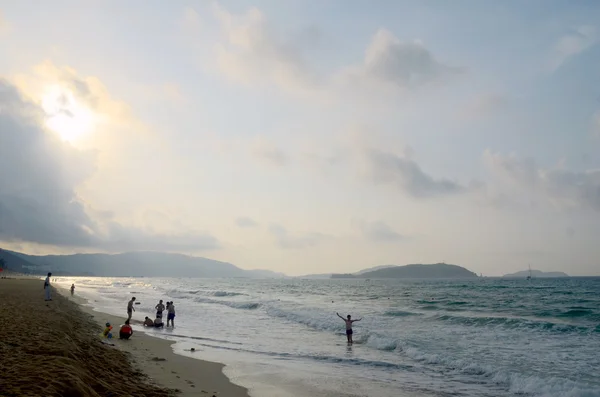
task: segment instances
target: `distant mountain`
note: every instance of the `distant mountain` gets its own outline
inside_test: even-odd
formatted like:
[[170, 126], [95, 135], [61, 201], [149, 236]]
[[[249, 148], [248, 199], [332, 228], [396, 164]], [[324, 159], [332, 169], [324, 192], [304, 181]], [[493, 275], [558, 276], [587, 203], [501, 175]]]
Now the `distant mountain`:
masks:
[[4, 260], [3, 268], [8, 271], [11, 271], [17, 273], [28, 273], [37, 274], [39, 273], [37, 267], [33, 264], [15, 254], [13, 252], [0, 249], [0, 258]]
[[477, 278], [476, 274], [460, 266], [441, 263], [436, 264], [413, 264], [402, 266], [384, 266], [374, 270], [362, 271], [355, 274], [333, 274], [330, 278], [371, 278], [376, 279], [399, 278]]
[[394, 267], [399, 267], [396, 265], [379, 265], [381, 266], [376, 266], [358, 271], [359, 272], [352, 273], [355, 275], [359, 275], [363, 274], [367, 272], [374, 271], [382, 269]]
[[70, 275], [116, 277], [183, 277], [228, 278], [232, 277], [249, 278], [276, 278], [287, 277], [283, 274], [265, 270], [247, 270], [241, 269], [230, 263], [180, 254], [153, 252], [132, 252], [117, 254], [89, 254], [55, 255], [38, 256], [2, 250], [33, 265], [38, 274], [50, 271], [55, 275]]
[[[532, 278], [560, 278], [569, 277], [569, 275], [563, 272], [545, 272], [538, 270], [531, 270], [531, 274]], [[502, 276], [505, 278], [527, 278], [529, 275], [529, 270], [524, 270], [526, 271], [521, 271], [509, 274]]]
[[332, 275], [331, 273], [328, 273], [324, 274], [311, 274], [299, 276], [294, 277], [296, 278], [307, 279], [328, 279], [332, 277]]
[[315, 274], [311, 274], [299, 276], [296, 278], [313, 279], [319, 279], [342, 278], [354, 278], [354, 276], [359, 276], [364, 273], [370, 271], [386, 268], [392, 267], [396, 267], [396, 265], [379, 265], [381, 266], [376, 266], [361, 270], [357, 272], [349, 274], [339, 274], [331, 273]]

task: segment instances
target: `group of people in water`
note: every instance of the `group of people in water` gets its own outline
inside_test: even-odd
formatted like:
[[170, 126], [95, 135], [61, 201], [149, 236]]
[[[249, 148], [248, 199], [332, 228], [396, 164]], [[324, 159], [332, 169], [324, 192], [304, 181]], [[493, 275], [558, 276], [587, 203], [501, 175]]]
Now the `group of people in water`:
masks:
[[[166, 302], [166, 306], [161, 299], [155, 307], [156, 311], [156, 317], [154, 321], [146, 315], [145, 319], [143, 323], [144, 327], [149, 327], [160, 328], [164, 327], [163, 319], [163, 312], [167, 310], [167, 328], [169, 325], [174, 328], [175, 306], [172, 301]], [[128, 317], [124, 324], [119, 328], [119, 339], [129, 339], [133, 334], [133, 330], [130, 324], [131, 318], [135, 309], [136, 298], [133, 296], [127, 305], [127, 311]], [[103, 333], [103, 337], [108, 338], [112, 338], [112, 330], [113, 328], [111, 324], [107, 322]]]
[[[167, 322], [166, 326], [169, 327], [169, 326], [174, 327], [175, 311], [175, 306], [173, 301], [166, 302], [166, 306], [161, 299], [155, 307], [156, 311], [156, 315], [154, 321], [146, 315], [143, 325], [146, 327], [150, 327], [161, 328], [165, 326], [163, 319], [163, 312], [167, 311]], [[136, 298], [132, 297], [127, 306], [128, 321], [130, 321], [134, 311], [135, 311], [134, 305], [135, 305]]]

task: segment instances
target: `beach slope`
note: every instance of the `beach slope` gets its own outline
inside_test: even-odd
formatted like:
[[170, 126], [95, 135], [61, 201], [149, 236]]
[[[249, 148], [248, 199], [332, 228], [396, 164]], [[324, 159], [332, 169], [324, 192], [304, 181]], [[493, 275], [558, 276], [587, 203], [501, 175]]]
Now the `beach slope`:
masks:
[[4, 327], [0, 341], [0, 395], [4, 397], [21, 396], [134, 396], [154, 397], [163, 396], [200, 396], [225, 395], [235, 397], [244, 397], [248, 395], [245, 389], [231, 383], [222, 372], [222, 365], [175, 355], [170, 348], [171, 342], [151, 337], [138, 332], [129, 341], [111, 340], [112, 346], [102, 343], [100, 322], [111, 321], [115, 328], [113, 333], [118, 334], [118, 328], [122, 320], [96, 312], [90, 313], [88, 308], [81, 307], [55, 291], [51, 302], [44, 302], [43, 282], [38, 280], [1, 279], [0, 284], [0, 320]]

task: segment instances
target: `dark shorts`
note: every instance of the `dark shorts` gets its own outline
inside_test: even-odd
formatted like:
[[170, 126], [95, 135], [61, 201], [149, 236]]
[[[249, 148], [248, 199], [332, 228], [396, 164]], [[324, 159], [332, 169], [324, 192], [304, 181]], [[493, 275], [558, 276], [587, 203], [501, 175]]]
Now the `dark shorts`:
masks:
[[122, 332], [119, 333], [119, 338], [122, 339], [129, 339], [131, 336], [131, 334]]
[[127, 309], [127, 313], [130, 314], [132, 314], [133, 310], [131, 309]]
[[157, 311], [156, 316], [158, 318], [162, 318], [162, 311]]
[[347, 329], [346, 331], [346, 335], [351, 335], [353, 334], [353, 330], [351, 329]]
[[167, 320], [174, 320], [175, 316], [175, 313], [168, 313]]

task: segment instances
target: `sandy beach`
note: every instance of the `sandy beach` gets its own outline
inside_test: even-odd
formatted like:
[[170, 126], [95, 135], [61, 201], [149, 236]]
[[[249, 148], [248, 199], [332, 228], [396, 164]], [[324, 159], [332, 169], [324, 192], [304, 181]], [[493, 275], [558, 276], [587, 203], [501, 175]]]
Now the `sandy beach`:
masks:
[[173, 353], [171, 348], [172, 342], [150, 336], [136, 331], [130, 340], [111, 339], [108, 346], [99, 335], [103, 324], [109, 322], [114, 326], [113, 332], [118, 335], [118, 329], [125, 319], [93, 311], [88, 307], [79, 305], [63, 291], [53, 291], [53, 301], [44, 302], [43, 281], [37, 280], [1, 279], [0, 284], [0, 318], [6, 330], [0, 340], [0, 395], [4, 397], [21, 396], [208, 396], [248, 397], [247, 390], [230, 382], [223, 373], [221, 364], [180, 356]]

